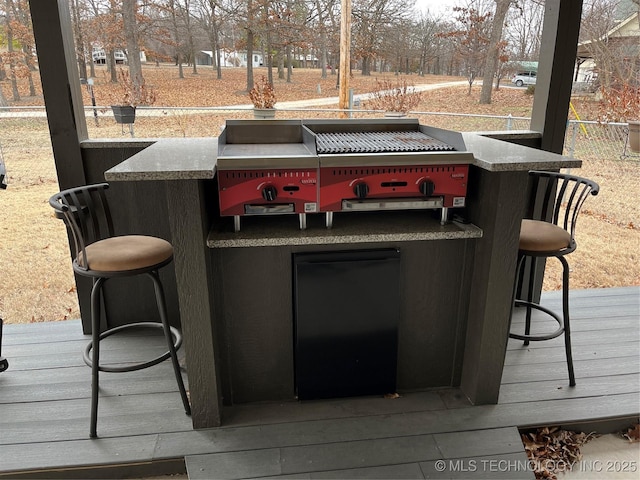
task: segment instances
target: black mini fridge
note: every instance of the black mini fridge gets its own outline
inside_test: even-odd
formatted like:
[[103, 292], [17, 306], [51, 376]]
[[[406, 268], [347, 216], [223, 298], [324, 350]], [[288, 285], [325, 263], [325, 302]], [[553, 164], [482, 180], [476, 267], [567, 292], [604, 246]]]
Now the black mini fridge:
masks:
[[400, 314], [400, 252], [396, 249], [363, 250], [293, 254], [295, 364], [295, 385], [298, 398], [302, 400], [324, 398], [393, 393], [396, 388], [398, 326]]

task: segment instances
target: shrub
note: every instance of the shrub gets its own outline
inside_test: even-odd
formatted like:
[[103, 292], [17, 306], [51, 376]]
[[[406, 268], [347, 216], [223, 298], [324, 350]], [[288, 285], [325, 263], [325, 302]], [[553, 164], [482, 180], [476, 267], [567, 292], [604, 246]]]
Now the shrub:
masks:
[[390, 112], [400, 112], [405, 114], [419, 105], [421, 98], [421, 93], [416, 91], [413, 85], [409, 86], [405, 80], [394, 83], [388, 80], [382, 81], [376, 80], [377, 86], [376, 90], [372, 94], [372, 98], [367, 101], [367, 107], [376, 110], [382, 110]]
[[640, 87], [634, 86], [624, 82], [619, 88], [609, 88], [601, 87], [600, 92], [601, 98], [599, 106], [599, 111], [598, 120], [601, 122], [626, 122], [630, 120], [640, 120]]

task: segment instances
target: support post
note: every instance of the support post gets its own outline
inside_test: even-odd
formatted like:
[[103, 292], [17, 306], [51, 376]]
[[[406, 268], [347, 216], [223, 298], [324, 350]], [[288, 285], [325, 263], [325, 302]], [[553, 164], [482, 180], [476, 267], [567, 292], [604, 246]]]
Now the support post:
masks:
[[86, 184], [80, 146], [80, 142], [88, 137], [80, 86], [80, 77], [77, 66], [69, 9], [67, 0], [29, 0], [35, 41], [37, 46], [39, 68], [58, 180], [60, 190]]
[[[351, 0], [341, 0], [341, 23], [340, 46], [339, 92], [339, 109], [346, 110], [349, 104], [349, 99], [348, 95], [349, 89], [350, 62], [351, 10]], [[344, 118], [347, 116], [345, 112], [341, 112], [341, 117]]]
[[531, 122], [531, 129], [542, 134], [540, 149], [561, 154], [563, 149], [568, 112], [570, 100], [582, 8], [582, 0], [548, 0], [545, 4], [545, 12], [537, 78]]

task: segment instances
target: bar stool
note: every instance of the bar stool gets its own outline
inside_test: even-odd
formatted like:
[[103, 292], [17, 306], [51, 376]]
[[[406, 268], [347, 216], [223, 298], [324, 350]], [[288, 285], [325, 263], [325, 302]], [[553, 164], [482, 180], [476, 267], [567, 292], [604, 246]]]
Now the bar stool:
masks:
[[[105, 192], [110, 185], [103, 183], [64, 190], [52, 196], [49, 201], [59, 218], [63, 219], [70, 230], [73, 240], [75, 257], [73, 261], [73, 269], [77, 274], [92, 278], [93, 284], [91, 294], [91, 317], [92, 339], [84, 351], [84, 361], [92, 370], [92, 391], [90, 433], [91, 438], [97, 437], [97, 418], [99, 391], [99, 372], [129, 372], [150, 367], [170, 358], [186, 414], [191, 412], [176, 353], [183, 341], [179, 331], [168, 323], [163, 288], [157, 270], [173, 261], [173, 249], [170, 243], [162, 239], [150, 236], [134, 235], [114, 236], [113, 223]], [[109, 328], [100, 334], [101, 299], [102, 288], [107, 280], [118, 277], [129, 277], [144, 274], [153, 281], [156, 300], [161, 322], [140, 322]], [[165, 353], [149, 361], [119, 366], [100, 365], [100, 340], [130, 328], [158, 328], [163, 330], [168, 349]]]
[[[572, 357], [569, 306], [569, 266], [565, 256], [576, 250], [575, 233], [576, 221], [583, 203], [589, 195], [597, 195], [600, 187], [593, 181], [573, 175], [549, 172], [531, 171], [530, 176], [533, 181], [532, 204], [540, 207], [539, 218], [544, 220], [523, 219], [521, 225], [516, 279], [520, 279], [522, 267], [527, 256], [532, 258], [528, 281], [528, 289], [526, 299], [517, 299], [518, 281], [516, 280], [514, 290], [514, 307], [526, 306], [524, 334], [510, 332], [509, 337], [525, 341], [523, 345], [528, 345], [530, 341], [543, 341], [552, 339], [564, 334], [565, 348], [570, 386], [576, 386]], [[537, 259], [555, 257], [561, 262], [563, 269], [562, 292], [562, 316], [555, 312], [533, 301]], [[545, 334], [531, 334], [531, 317], [532, 309], [543, 312], [552, 317], [559, 324], [556, 331]]]

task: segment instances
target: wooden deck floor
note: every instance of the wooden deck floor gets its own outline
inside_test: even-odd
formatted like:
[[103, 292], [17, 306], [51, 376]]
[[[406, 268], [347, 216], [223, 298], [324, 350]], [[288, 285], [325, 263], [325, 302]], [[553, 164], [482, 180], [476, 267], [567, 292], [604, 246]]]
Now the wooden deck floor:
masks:
[[[315, 402], [295, 402], [238, 406], [226, 410], [224, 428], [194, 431], [183, 411], [168, 362], [142, 372], [103, 374], [97, 440], [88, 439], [90, 371], [82, 362], [82, 351], [86, 342], [78, 321], [5, 326], [2, 354], [9, 360], [10, 369], [0, 375], [0, 477], [116, 478], [153, 473], [171, 473], [187, 467], [189, 478], [262, 478], [267, 477], [316, 478], [532, 478], [519, 437], [518, 427], [579, 424], [589, 429], [606, 430], [616, 424], [632, 423], [640, 414], [640, 291], [638, 287], [570, 292], [577, 386], [569, 389], [562, 338], [523, 347], [521, 342], [510, 341], [498, 405], [473, 406], [455, 389], [408, 393], [395, 400], [369, 397]], [[134, 334], [102, 348], [112, 356], [145, 357], [162, 343], [144, 347]], [[559, 294], [545, 294], [543, 303], [553, 308], [559, 308]]]

